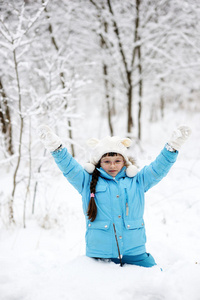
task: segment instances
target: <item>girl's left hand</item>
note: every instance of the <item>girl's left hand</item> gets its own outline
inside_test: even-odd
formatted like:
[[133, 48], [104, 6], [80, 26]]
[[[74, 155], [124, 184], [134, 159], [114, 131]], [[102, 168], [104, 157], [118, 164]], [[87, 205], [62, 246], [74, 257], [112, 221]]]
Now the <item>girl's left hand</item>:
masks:
[[175, 130], [174, 130], [170, 139], [168, 142], [168, 143], [172, 148], [176, 150], [180, 150], [181, 147], [190, 136], [191, 134], [191, 128], [185, 125], [181, 126], [180, 126]]

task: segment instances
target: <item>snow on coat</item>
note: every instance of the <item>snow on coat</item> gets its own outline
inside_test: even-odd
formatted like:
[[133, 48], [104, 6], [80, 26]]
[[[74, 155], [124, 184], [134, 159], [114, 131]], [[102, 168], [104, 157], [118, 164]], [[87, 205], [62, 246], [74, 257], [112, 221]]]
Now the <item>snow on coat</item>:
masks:
[[171, 152], [164, 148], [155, 160], [149, 166], [145, 166], [135, 177], [131, 178], [126, 176], [126, 167], [122, 168], [115, 178], [109, 175], [100, 167], [100, 175], [96, 187], [95, 199], [97, 207], [97, 216], [94, 222], [90, 221], [87, 216], [87, 211], [90, 198], [90, 184], [92, 177], [68, 152], [65, 147], [60, 151], [52, 153], [56, 163], [67, 179], [82, 196], [83, 209], [86, 219], [86, 233], [85, 237], [86, 243], [86, 255], [90, 257], [109, 258], [115, 258], [119, 256], [113, 226], [115, 223], [116, 232], [121, 255], [138, 255], [144, 253], [146, 250], [145, 246], [146, 240], [145, 225], [143, 217], [144, 213], [145, 193], [165, 176], [166, 176], [176, 159], [179, 152]]

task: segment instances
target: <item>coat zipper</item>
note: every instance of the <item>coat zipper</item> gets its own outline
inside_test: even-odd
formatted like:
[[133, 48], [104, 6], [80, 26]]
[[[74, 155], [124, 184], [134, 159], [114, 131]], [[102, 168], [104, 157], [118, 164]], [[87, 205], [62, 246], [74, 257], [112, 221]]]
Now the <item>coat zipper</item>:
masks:
[[121, 255], [118, 241], [116, 231], [115, 225], [113, 222], [113, 225], [115, 236], [116, 241], [117, 245], [118, 252], [119, 256], [120, 264], [121, 268], [123, 266], [122, 261], [122, 255]]

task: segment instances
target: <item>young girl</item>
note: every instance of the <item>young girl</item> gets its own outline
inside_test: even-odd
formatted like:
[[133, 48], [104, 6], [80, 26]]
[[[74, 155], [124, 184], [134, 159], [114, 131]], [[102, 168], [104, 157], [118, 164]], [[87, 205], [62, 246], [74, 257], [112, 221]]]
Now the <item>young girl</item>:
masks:
[[154, 258], [146, 251], [145, 245], [146, 241], [145, 224], [143, 219], [144, 209], [144, 193], [161, 180], [168, 172], [176, 160], [179, 150], [182, 145], [189, 136], [192, 131], [186, 126], [181, 126], [173, 133], [171, 138], [156, 159], [149, 166], [145, 166], [142, 170], [138, 172], [137, 167], [132, 164], [126, 154], [128, 148], [131, 144], [131, 140], [127, 138], [123, 139], [116, 137], [107, 137], [101, 140], [91, 139], [88, 144], [93, 148], [92, 156], [90, 163], [86, 164], [85, 169], [70, 155], [58, 136], [54, 134], [50, 128], [43, 124], [39, 129], [39, 136], [44, 145], [52, 154], [56, 163], [67, 179], [77, 190], [82, 195], [83, 209], [86, 219], [86, 255], [93, 258], [104, 259], [118, 263], [122, 266], [125, 263], [147, 267], [151, 267], [156, 265]]

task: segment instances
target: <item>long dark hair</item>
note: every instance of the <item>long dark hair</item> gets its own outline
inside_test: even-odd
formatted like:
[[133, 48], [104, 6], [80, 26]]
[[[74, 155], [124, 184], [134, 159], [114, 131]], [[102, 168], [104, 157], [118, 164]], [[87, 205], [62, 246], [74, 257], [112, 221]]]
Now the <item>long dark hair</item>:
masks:
[[[97, 213], [97, 206], [95, 200], [95, 196], [94, 198], [93, 195], [90, 197], [90, 201], [88, 206], [87, 215], [91, 222], [92, 222], [96, 219]], [[96, 189], [96, 187], [98, 180], [100, 172], [96, 169], [99, 168], [100, 168], [100, 160], [97, 165], [96, 164], [95, 169], [92, 175], [92, 179], [90, 185], [90, 193], [95, 195]], [[109, 156], [116, 156], [119, 154], [114, 152], [110, 152], [103, 155], [102, 158], [108, 155]]]
[[[88, 206], [87, 215], [91, 222], [92, 222], [96, 219], [97, 211], [97, 206], [94, 198], [93, 195], [90, 197], [90, 201]], [[92, 175], [92, 179], [90, 185], [90, 193], [95, 195], [97, 182], [98, 182], [99, 174], [100, 173], [97, 169], [97, 165]], [[99, 167], [100, 167], [100, 162], [99, 165], [98, 163]]]

